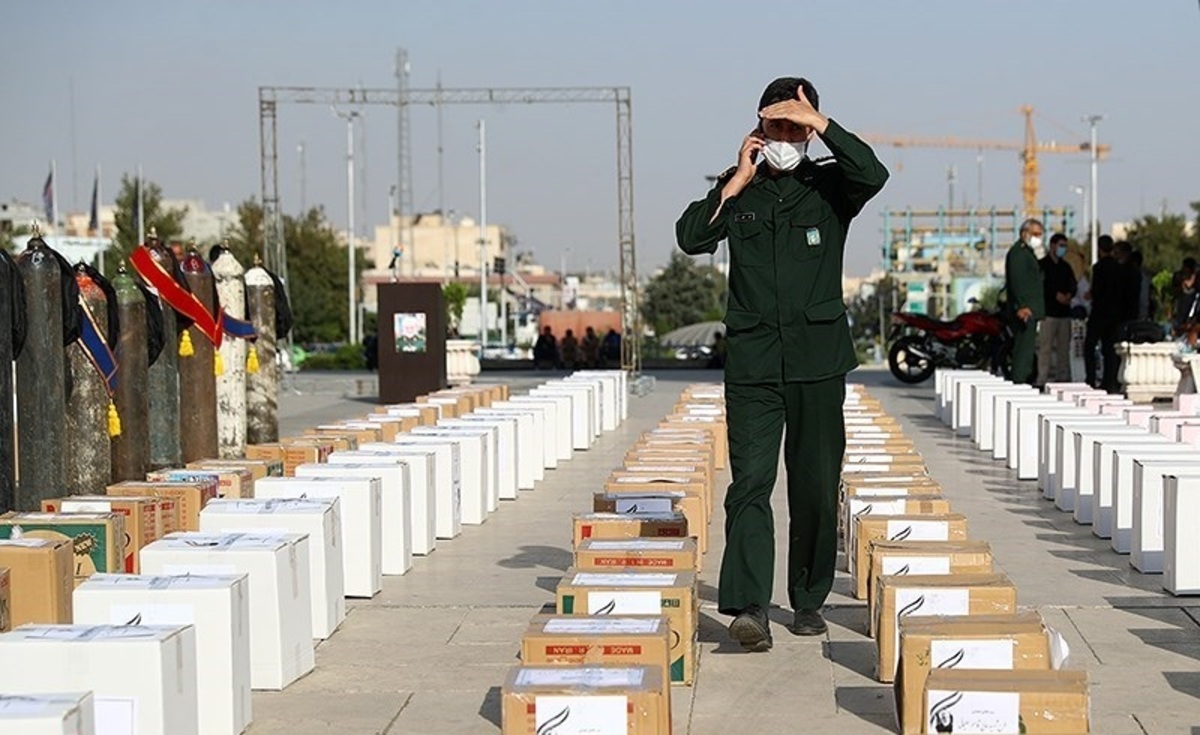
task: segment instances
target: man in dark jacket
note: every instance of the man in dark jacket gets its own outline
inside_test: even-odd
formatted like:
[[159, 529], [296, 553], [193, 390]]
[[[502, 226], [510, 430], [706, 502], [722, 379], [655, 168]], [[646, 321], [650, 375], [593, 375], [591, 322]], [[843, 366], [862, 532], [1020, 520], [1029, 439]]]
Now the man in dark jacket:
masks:
[[[1118, 360], [1115, 350], [1118, 329], [1125, 314], [1123, 283], [1126, 279], [1124, 270], [1114, 257], [1114, 245], [1111, 236], [1103, 235], [1098, 238], [1098, 248], [1099, 260], [1093, 265], [1090, 292], [1091, 309], [1087, 323], [1084, 348], [1086, 383], [1111, 392], [1118, 392], [1117, 374]], [[1096, 349], [1099, 344], [1103, 365], [1102, 377], [1098, 377], [1096, 361]]]
[[1037, 324], [1045, 315], [1042, 272], [1034, 251], [1042, 246], [1044, 228], [1041, 222], [1035, 219], [1028, 219], [1021, 225], [1020, 238], [1008, 251], [1005, 262], [1005, 285], [1009, 306], [1016, 315], [1017, 321], [1014, 326], [1012, 358], [1012, 381], [1018, 384], [1026, 384], [1034, 382], [1034, 363], [1037, 341]]
[[1063, 259], [1067, 252], [1067, 237], [1060, 232], [1051, 236], [1047, 254], [1040, 261], [1043, 278], [1043, 290], [1045, 309], [1045, 316], [1039, 327], [1038, 376], [1036, 385], [1043, 386], [1050, 381], [1070, 381], [1071, 303], [1076, 287], [1074, 272], [1070, 265]]

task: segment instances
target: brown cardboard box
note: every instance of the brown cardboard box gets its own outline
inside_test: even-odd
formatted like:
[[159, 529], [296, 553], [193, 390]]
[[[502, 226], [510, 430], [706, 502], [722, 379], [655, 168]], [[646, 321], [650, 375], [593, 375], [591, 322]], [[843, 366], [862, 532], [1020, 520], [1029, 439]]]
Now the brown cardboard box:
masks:
[[200, 479], [186, 482], [144, 482], [128, 481], [108, 486], [106, 493], [111, 496], [149, 496], [173, 499], [178, 507], [179, 523], [179, 530], [188, 531], [199, 531], [199, 515], [205, 505], [217, 495], [217, 480], [211, 477], [207, 480]]
[[307, 429], [302, 437], [293, 437], [282, 440], [285, 444], [311, 441], [329, 444], [333, 451], [350, 451], [357, 450], [358, 444], [356, 439], [352, 436], [326, 432], [315, 432]]
[[562, 616], [540, 615], [534, 617], [522, 639], [521, 660], [523, 664], [646, 666], [659, 668], [663, 682], [669, 681], [671, 636], [669, 623], [664, 616]]
[[281, 462], [284, 460], [284, 446], [276, 441], [276, 443], [250, 444], [245, 447], [244, 455], [247, 459], [260, 460], [273, 460]]
[[888, 575], [879, 577], [878, 587], [879, 603], [877, 607], [877, 678], [884, 683], [893, 682], [898, 658], [899, 623], [901, 619], [910, 615], [962, 615], [1007, 614], [1016, 612], [1017, 594], [1015, 586], [1004, 574], [987, 574], [935, 575]]
[[[967, 537], [966, 521], [964, 515], [934, 509], [948, 509], [948, 502], [939, 498], [921, 499], [903, 498], [905, 510], [914, 509], [913, 513], [885, 515], [860, 515], [852, 518], [847, 546], [848, 571], [855, 580], [855, 592], [858, 599], [866, 599], [868, 595], [865, 584], [869, 561], [870, 544], [874, 541], [965, 541]], [[858, 581], [861, 570], [863, 577], [861, 588]]]
[[844, 477], [840, 485], [842, 498], [858, 495], [894, 496], [898, 497], [915, 495], [938, 496], [942, 494], [942, 487], [928, 475], [873, 475], [866, 474]]
[[686, 458], [666, 458], [661, 461], [655, 461], [654, 459], [636, 458], [631, 459], [627, 457], [620, 469], [626, 472], [650, 473], [667, 472], [699, 473], [708, 487], [713, 487], [712, 468], [707, 464], [702, 456], [695, 455], [691, 461], [687, 461]]
[[711, 482], [715, 475], [715, 468], [714, 459], [711, 453], [707, 454], [702, 452], [685, 449], [681, 450], [666, 448], [640, 449], [634, 448], [627, 452], [624, 460], [626, 465], [640, 463], [657, 465], [678, 464], [693, 467], [702, 467]]
[[10, 593], [9, 569], [0, 566], [0, 633], [11, 630]]
[[689, 536], [688, 522], [683, 513], [599, 513], [575, 514], [574, 519], [573, 548], [577, 548], [584, 539], [594, 538], [602, 539], [655, 538], [685, 538]]
[[726, 469], [728, 462], [728, 449], [727, 426], [723, 417], [708, 415], [671, 414], [664, 419], [657, 428], [672, 431], [692, 431], [699, 428], [703, 430], [711, 437], [716, 453], [715, 459], [717, 469]]
[[[924, 722], [950, 717], [962, 723], [968, 717], [979, 719], [973, 711], [989, 711], [993, 713], [983, 726], [992, 726], [991, 730], [972, 730], [978, 732], [1019, 732], [1031, 735], [1080, 735], [1090, 732], [1088, 681], [1086, 671], [990, 671], [939, 669], [931, 672], [926, 683]], [[986, 702], [979, 702], [978, 693], [989, 695]]]
[[695, 575], [689, 572], [607, 571], [588, 571], [570, 568], [557, 587], [557, 611], [559, 615], [662, 615], [667, 617], [672, 632], [671, 661], [671, 683], [692, 684], [695, 670], [695, 647], [698, 628], [698, 603], [695, 591]]
[[155, 482], [192, 481], [210, 476], [215, 477], [217, 482], [217, 497], [237, 499], [253, 498], [253, 474], [248, 467], [221, 466], [219, 467], [194, 467], [158, 470], [147, 473], [146, 480]]
[[[659, 735], [670, 732], [670, 691], [656, 668], [643, 666], [631, 667], [603, 666], [588, 667], [540, 666], [520, 666], [510, 673], [502, 689], [502, 735], [549, 735], [561, 731], [557, 725], [572, 723], [587, 729], [573, 729], [572, 732], [619, 733], [626, 735]], [[604, 697], [592, 706], [588, 699]]]
[[183, 530], [181, 504], [176, 498], [161, 496], [150, 496], [155, 498], [158, 504], [158, 516], [160, 523], [160, 530], [157, 538], [162, 538], [168, 534]]
[[637, 512], [668, 513], [672, 511], [682, 513], [688, 521], [689, 534], [696, 539], [701, 556], [707, 551], [707, 512], [702, 497], [679, 490], [655, 490], [647, 492], [607, 492], [594, 494], [592, 510], [598, 513], [614, 513], [621, 514]]
[[371, 443], [381, 441], [382, 433], [379, 428], [367, 425], [357, 426], [351, 426], [345, 423], [327, 424], [320, 425], [311, 431], [319, 433], [343, 434], [353, 436], [358, 444]]
[[123, 517], [116, 513], [85, 513], [63, 514], [34, 512], [28, 513], [11, 512], [0, 516], [0, 538], [13, 538], [15, 528], [20, 528], [19, 538], [47, 539], [68, 541], [72, 544], [73, 561], [72, 574], [77, 585], [96, 572], [120, 573], [124, 568], [126, 537]]
[[868, 591], [867, 580], [869, 553], [870, 548], [868, 544], [859, 549], [857, 519], [868, 517], [943, 515], [951, 512], [949, 501], [939, 496], [931, 497], [912, 496], [900, 497], [857, 495], [844, 500], [839, 510], [839, 525], [843, 532], [847, 554], [847, 569], [852, 577], [852, 583], [857, 599], [867, 599]]
[[458, 399], [433, 395], [434, 396], [424, 396], [416, 398], [418, 403], [426, 403], [440, 407], [441, 418], [458, 418], [461, 414], [460, 407], [460, 403]]
[[158, 498], [150, 497], [72, 496], [42, 501], [42, 511], [48, 513], [116, 513], [123, 516], [125, 537], [123, 571], [132, 574], [140, 574], [139, 550], [161, 536]]
[[208, 469], [229, 467], [250, 470], [253, 482], [268, 476], [283, 477], [283, 467], [282, 460], [258, 460], [245, 458], [227, 459], [207, 458], [184, 465], [190, 469]]
[[853, 461], [844, 461], [842, 467], [842, 477], [850, 477], [860, 474], [905, 473], [916, 475], [928, 474], [922, 455], [857, 455]]
[[414, 403], [397, 404], [381, 406], [376, 413], [383, 414], [387, 414], [394, 409], [404, 409], [417, 411], [421, 425], [435, 425], [441, 417], [440, 406], [430, 404], [421, 402], [412, 402]]
[[903, 735], [920, 735], [923, 731], [923, 695], [926, 681], [931, 670], [941, 668], [1003, 670], [1050, 670], [1052, 666], [1050, 635], [1039, 614], [1032, 610], [1008, 615], [987, 615], [960, 617], [907, 617], [902, 620], [900, 632], [900, 659], [894, 686], [897, 716]]
[[284, 477], [293, 477], [297, 466], [302, 464], [319, 463], [324, 463], [328, 461], [328, 457], [333, 451], [333, 445], [323, 440], [313, 440], [309, 441], [295, 440], [284, 445]]
[[993, 569], [993, 559], [989, 544], [979, 541], [903, 541], [899, 542], [875, 541], [870, 546], [867, 568], [867, 593], [869, 616], [869, 634], [874, 637], [878, 579], [886, 574], [970, 574], [991, 573]]
[[390, 434], [391, 438], [384, 441], [393, 441], [401, 434], [408, 433], [420, 426], [424, 425], [420, 416], [416, 415], [404, 415], [415, 411], [401, 409], [398, 413], [390, 409], [388, 413], [373, 413], [368, 416], [368, 420], [372, 422], [391, 425], [385, 431], [385, 436]]
[[383, 414], [372, 414], [362, 420], [367, 425], [377, 428], [380, 432], [380, 441], [387, 443], [394, 442], [397, 436], [401, 433], [402, 421], [400, 417], [390, 416]]
[[0, 566], [9, 569], [10, 625], [14, 628], [27, 623], [46, 624], [73, 623], [74, 558], [72, 541], [40, 538], [25, 538], [18, 540], [0, 540]]
[[613, 471], [607, 479], [604, 488], [605, 492], [654, 492], [660, 490], [681, 490], [701, 498], [704, 504], [705, 514], [704, 521], [706, 525], [713, 511], [713, 488], [702, 471], [689, 473], [668, 471], [643, 472], [620, 469]]
[[698, 572], [700, 557], [695, 540], [691, 539], [586, 539], [575, 548], [574, 564], [577, 568], [587, 570], [636, 569], [655, 571], [661, 570]]

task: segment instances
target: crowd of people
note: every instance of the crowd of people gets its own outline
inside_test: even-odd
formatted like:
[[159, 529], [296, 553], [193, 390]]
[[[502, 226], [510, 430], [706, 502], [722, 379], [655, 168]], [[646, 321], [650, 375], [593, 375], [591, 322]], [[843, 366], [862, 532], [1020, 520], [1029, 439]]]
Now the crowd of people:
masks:
[[621, 359], [621, 335], [614, 329], [610, 329], [602, 339], [592, 326], [587, 327], [582, 340], [576, 337], [572, 329], [567, 329], [561, 341], [556, 338], [551, 327], [547, 326], [543, 330], [533, 347], [533, 355], [536, 369], [570, 369], [585, 368], [589, 369], [619, 366]]

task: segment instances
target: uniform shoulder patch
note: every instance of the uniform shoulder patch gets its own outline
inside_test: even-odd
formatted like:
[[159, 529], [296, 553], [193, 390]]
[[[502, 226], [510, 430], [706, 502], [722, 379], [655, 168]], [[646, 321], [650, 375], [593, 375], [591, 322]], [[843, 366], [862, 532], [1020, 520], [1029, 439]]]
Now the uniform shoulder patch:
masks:
[[831, 165], [836, 163], [836, 158], [831, 155], [830, 156], [826, 156], [815, 159], [813, 159], [813, 163], [817, 166], [821, 167]]

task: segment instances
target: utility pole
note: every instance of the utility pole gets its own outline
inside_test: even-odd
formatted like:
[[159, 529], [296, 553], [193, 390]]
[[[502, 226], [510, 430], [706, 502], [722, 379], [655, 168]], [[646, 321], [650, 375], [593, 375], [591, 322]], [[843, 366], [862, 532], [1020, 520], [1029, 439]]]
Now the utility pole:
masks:
[[442, 266], [443, 284], [448, 283], [448, 253], [449, 249], [448, 236], [445, 225], [448, 221], [444, 198], [444, 159], [443, 130], [443, 107], [441, 97], [442, 85], [439, 69], [438, 73], [435, 100], [435, 108], [437, 116], [437, 160], [438, 166], [437, 183], [438, 211], [442, 224], [443, 252], [444, 256]]
[[1098, 172], [1097, 125], [1104, 118], [1104, 114], [1091, 114], [1082, 119], [1090, 124], [1091, 185], [1090, 183], [1091, 207], [1089, 226], [1090, 232], [1092, 264], [1098, 260], [1098, 234], [1099, 228], [1098, 205], [1098, 190], [1097, 186]]
[[389, 233], [389, 244], [392, 256], [390, 263], [390, 268], [392, 271], [392, 279], [394, 283], [398, 280], [399, 268], [399, 261], [401, 254], [398, 247], [396, 226], [397, 222], [395, 209], [396, 193], [396, 187], [394, 185], [390, 187], [388, 199]]
[[347, 238], [348, 260], [348, 339], [350, 344], [358, 344], [357, 321], [356, 264], [354, 204], [354, 176], [355, 172], [354, 157], [354, 122], [360, 113], [356, 111], [340, 112], [334, 109], [334, 114], [347, 122]]
[[480, 302], [480, 312], [481, 318], [480, 333], [481, 339], [480, 357], [482, 361], [488, 338], [487, 311], [487, 244], [486, 151], [486, 141], [485, 120], [481, 119], [477, 123], [478, 133], [480, 199], [479, 245], [480, 283], [481, 287]]
[[306, 196], [306, 148], [305, 141], [301, 140], [297, 146], [297, 150], [299, 157], [300, 179], [300, 216], [303, 217], [307, 211]]
[[[398, 143], [398, 164], [397, 183], [399, 194], [398, 212], [403, 230], [404, 240], [412, 241], [411, 225], [414, 217], [412, 191], [411, 146], [411, 131], [409, 119], [408, 80], [410, 70], [407, 49], [397, 49], [395, 72], [397, 81]], [[415, 275], [415, 249], [409, 241], [410, 260], [409, 265], [411, 274]]]

